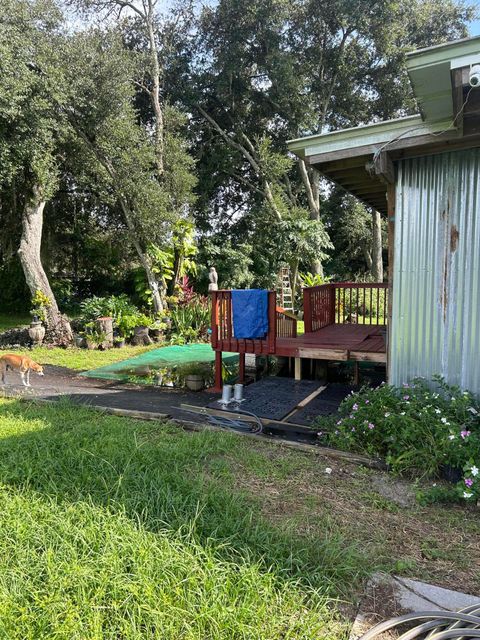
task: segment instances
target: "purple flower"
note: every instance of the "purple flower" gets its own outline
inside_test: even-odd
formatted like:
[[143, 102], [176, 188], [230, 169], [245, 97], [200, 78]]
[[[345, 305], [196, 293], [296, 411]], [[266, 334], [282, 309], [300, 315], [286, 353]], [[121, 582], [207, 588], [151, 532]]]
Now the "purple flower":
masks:
[[352, 408], [353, 411], [357, 411], [358, 409], [359, 408], [357, 403], [355, 403]]
[[463, 440], [464, 439], [471, 435], [471, 432], [468, 430], [462, 430], [460, 433], [460, 434]]
[[354, 432], [356, 431], [355, 427], [352, 427], [351, 431]]
[[365, 404], [369, 404], [370, 401], [367, 399], [365, 400]]
[[409, 400], [410, 398], [410, 396], [408, 395], [406, 395], [404, 396], [403, 397], [404, 400]]
[[336, 424], [339, 425], [343, 424], [342, 423], [342, 420], [340, 420], [342, 419], [338, 420]]
[[465, 484], [468, 488], [472, 487], [473, 483], [473, 480], [470, 478], [465, 478]]
[[349, 417], [351, 419], [355, 419], [355, 416], [352, 414], [350, 414]]
[[369, 423], [368, 426], [369, 429], [371, 430], [375, 428], [375, 425], [373, 423]]

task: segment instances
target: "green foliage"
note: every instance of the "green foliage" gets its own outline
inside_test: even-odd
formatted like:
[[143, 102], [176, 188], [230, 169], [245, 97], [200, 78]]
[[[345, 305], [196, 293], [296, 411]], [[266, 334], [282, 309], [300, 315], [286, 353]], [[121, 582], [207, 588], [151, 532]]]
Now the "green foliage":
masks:
[[208, 329], [210, 325], [211, 317], [211, 313], [210, 304], [208, 298], [198, 295], [194, 295], [188, 302], [173, 304], [170, 309], [171, 332], [170, 341], [173, 344], [184, 344], [190, 342], [208, 341]]
[[329, 282], [330, 278], [327, 278], [321, 274], [313, 274], [309, 272], [300, 274], [299, 275], [302, 287], [306, 288], [311, 287], [319, 286]]
[[102, 344], [106, 339], [106, 332], [102, 331], [96, 326], [95, 322], [87, 322], [84, 327], [84, 331], [82, 331], [80, 335], [84, 337], [86, 341], [92, 343], [97, 346]]
[[220, 235], [209, 236], [202, 237], [199, 246], [199, 255], [198, 260], [199, 264], [204, 265], [199, 271], [197, 279], [199, 283], [200, 290], [206, 292], [208, 288], [208, 275], [210, 266], [215, 266], [219, 276], [219, 288], [247, 288], [252, 285], [255, 276], [252, 255], [253, 248], [251, 244], [232, 242], [231, 238]]
[[8, 311], [16, 314], [30, 311], [31, 295], [26, 283], [20, 263], [18, 259], [13, 259], [5, 262], [0, 268], [0, 307], [3, 312]]
[[464, 478], [459, 484], [459, 496], [468, 500], [480, 497], [480, 486], [478, 477], [480, 462], [480, 405], [470, 393], [461, 391], [458, 387], [447, 385], [440, 377], [435, 377], [433, 383], [428, 385], [424, 379], [417, 379], [399, 389], [384, 385], [374, 390], [365, 389], [348, 397], [341, 405], [339, 417], [329, 439], [332, 445], [351, 450], [384, 457], [392, 470], [399, 473], [413, 473], [419, 476], [437, 477], [444, 468], [463, 470]]
[[82, 315], [80, 320], [86, 324], [94, 322], [98, 317], [107, 316], [113, 318], [113, 326], [121, 337], [127, 338], [132, 336], [135, 327], [144, 325], [149, 326], [152, 322], [152, 318], [141, 313], [137, 307], [131, 303], [129, 298], [123, 294], [118, 296], [102, 297], [94, 297], [85, 300], [80, 303], [80, 307]]
[[46, 322], [46, 316], [48, 308], [51, 307], [52, 302], [50, 298], [41, 291], [37, 290], [31, 300], [32, 308], [30, 312], [32, 316], [37, 316], [42, 322]]
[[102, 316], [108, 316], [113, 318], [114, 322], [118, 322], [123, 315], [132, 315], [138, 313], [138, 309], [132, 304], [127, 296], [123, 294], [118, 296], [100, 297], [95, 296], [81, 302], [80, 306], [82, 314], [82, 319], [86, 322], [93, 321]]

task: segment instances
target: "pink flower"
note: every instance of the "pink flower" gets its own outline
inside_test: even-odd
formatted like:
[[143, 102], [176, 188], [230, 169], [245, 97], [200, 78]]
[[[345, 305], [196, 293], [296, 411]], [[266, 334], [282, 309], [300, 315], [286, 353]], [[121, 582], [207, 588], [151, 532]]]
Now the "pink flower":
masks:
[[465, 485], [470, 488], [473, 484], [473, 480], [470, 478], [465, 478]]
[[370, 401], [367, 399], [366, 401], [365, 399], [365, 404], [369, 404]]
[[460, 433], [460, 434], [463, 440], [464, 439], [471, 435], [471, 432], [468, 430], [462, 430]]
[[373, 423], [369, 423], [368, 426], [369, 429], [371, 430], [375, 428], [375, 425]]
[[358, 409], [358, 405], [359, 404], [355, 403], [352, 408], [353, 411], [357, 411]]
[[410, 398], [410, 396], [408, 395], [406, 395], [404, 396], [403, 397], [404, 400], [409, 400]]

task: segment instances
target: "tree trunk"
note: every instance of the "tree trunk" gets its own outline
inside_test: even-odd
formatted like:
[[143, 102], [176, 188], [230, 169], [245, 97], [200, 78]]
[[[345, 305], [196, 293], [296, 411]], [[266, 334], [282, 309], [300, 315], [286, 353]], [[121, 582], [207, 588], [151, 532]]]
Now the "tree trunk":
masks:
[[160, 98], [160, 67], [158, 57], [158, 52], [155, 37], [152, 2], [150, 0], [149, 5], [149, 9], [146, 16], [149, 43], [151, 60], [151, 67], [150, 71], [152, 80], [152, 88], [150, 96], [155, 119], [155, 142], [157, 170], [160, 179], [164, 171], [164, 119], [163, 110]]
[[[299, 158], [297, 162], [302, 180], [306, 191], [310, 215], [310, 220], [320, 220], [320, 195], [319, 174], [314, 168], [307, 168], [305, 161]], [[311, 262], [310, 269], [313, 275], [324, 275], [323, 265], [319, 259], [316, 259]]]
[[47, 327], [47, 336], [52, 340], [62, 343], [71, 342], [73, 338], [72, 330], [68, 321], [60, 312], [55, 298], [42, 264], [40, 255], [42, 236], [44, 207], [46, 203], [43, 197], [41, 187], [34, 185], [31, 196], [25, 204], [22, 216], [22, 235], [18, 252], [28, 287], [33, 298], [38, 290], [50, 299], [50, 305], [45, 308], [45, 320]]
[[383, 271], [382, 248], [382, 241], [381, 218], [379, 211], [374, 210], [372, 214], [372, 262], [371, 273], [375, 282], [383, 282]]

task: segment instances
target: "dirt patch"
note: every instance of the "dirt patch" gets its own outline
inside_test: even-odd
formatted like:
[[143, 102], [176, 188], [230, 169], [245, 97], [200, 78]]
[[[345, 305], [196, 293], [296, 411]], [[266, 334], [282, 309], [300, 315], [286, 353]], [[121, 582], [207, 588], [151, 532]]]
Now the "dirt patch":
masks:
[[[370, 582], [367, 586], [365, 594], [362, 599], [359, 612], [350, 636], [351, 640], [355, 640], [370, 630], [376, 625], [392, 618], [405, 614], [410, 612], [403, 609], [399, 603], [397, 595], [398, 588], [393, 581], [387, 580], [376, 580]], [[377, 640], [396, 640], [408, 627], [407, 626], [392, 630], [386, 632], [379, 636]]]
[[407, 482], [395, 480], [383, 472], [368, 470], [352, 464], [346, 464], [321, 456], [305, 456], [259, 445], [256, 450], [268, 464], [261, 471], [251, 466], [241, 466], [237, 461], [229, 467], [235, 486], [258, 500], [263, 515], [278, 526], [294, 526], [298, 534], [324, 537], [326, 519], [334, 531], [357, 543], [374, 568], [412, 577], [416, 576], [449, 589], [475, 594], [480, 590], [480, 548], [476, 542], [480, 533], [478, 513], [465, 507], [436, 505], [424, 507], [414, 503], [414, 486]]
[[372, 481], [372, 489], [383, 497], [404, 508], [412, 507], [416, 504], [415, 493], [410, 483], [393, 478], [385, 474], [373, 476], [371, 479]]

